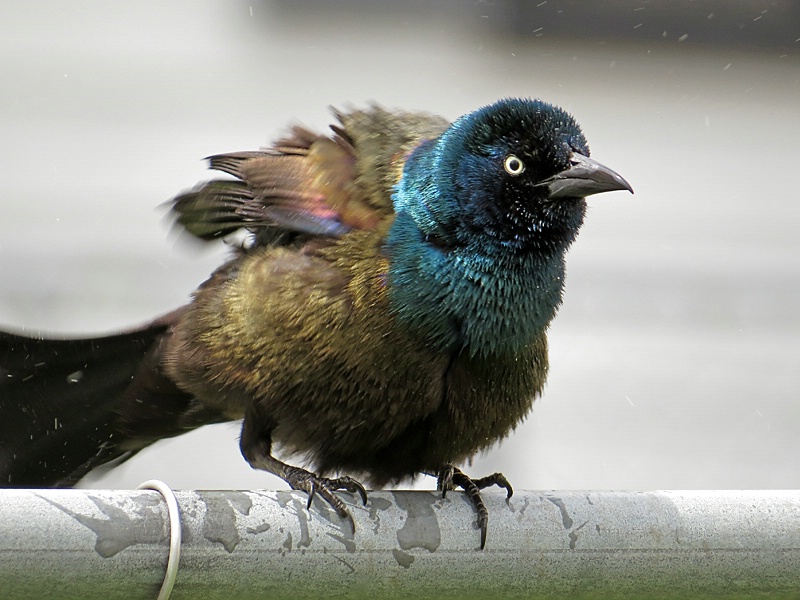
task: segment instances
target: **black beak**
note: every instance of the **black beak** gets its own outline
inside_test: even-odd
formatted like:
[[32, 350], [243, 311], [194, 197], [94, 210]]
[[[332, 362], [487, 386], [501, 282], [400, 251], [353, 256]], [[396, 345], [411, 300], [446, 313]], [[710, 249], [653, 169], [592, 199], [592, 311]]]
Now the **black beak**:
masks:
[[541, 182], [540, 185], [545, 185], [550, 189], [549, 198], [554, 199], [569, 197], [574, 198], [584, 197], [603, 192], [618, 190], [626, 190], [633, 193], [633, 189], [625, 179], [613, 170], [587, 157], [576, 152], [570, 157], [571, 167]]

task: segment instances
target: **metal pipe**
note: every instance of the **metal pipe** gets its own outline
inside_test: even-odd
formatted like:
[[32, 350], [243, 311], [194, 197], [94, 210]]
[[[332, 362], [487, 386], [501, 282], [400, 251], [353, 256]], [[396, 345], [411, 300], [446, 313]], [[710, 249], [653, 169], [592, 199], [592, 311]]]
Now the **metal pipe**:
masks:
[[[367, 507], [343, 494], [356, 522], [356, 534], [319, 499], [307, 511], [305, 494], [288, 491], [177, 491], [183, 540], [173, 599], [288, 598], [499, 598], [671, 598], [800, 597], [800, 491], [517, 492], [507, 504], [503, 492], [483, 492], [490, 515], [487, 549], [480, 551], [474, 511], [463, 493], [451, 492], [444, 500], [434, 492], [371, 492]], [[159, 492], [118, 490], [0, 490], [0, 598], [9, 599], [101, 598], [105, 600], [157, 598], [168, 559], [170, 534], [166, 504]]]

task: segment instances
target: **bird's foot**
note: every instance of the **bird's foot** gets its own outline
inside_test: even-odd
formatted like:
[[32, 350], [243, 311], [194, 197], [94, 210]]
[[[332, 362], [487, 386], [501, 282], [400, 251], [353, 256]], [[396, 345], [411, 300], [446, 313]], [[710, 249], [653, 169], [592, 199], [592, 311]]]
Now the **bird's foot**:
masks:
[[481, 533], [480, 549], [484, 549], [486, 540], [488, 525], [488, 511], [481, 497], [480, 490], [493, 485], [507, 489], [507, 501], [513, 494], [513, 488], [502, 473], [497, 473], [478, 479], [472, 479], [463, 473], [460, 469], [448, 464], [439, 471], [437, 481], [437, 489], [442, 491], [442, 498], [446, 497], [446, 492], [457, 487], [464, 489], [478, 515], [478, 523]]
[[333, 479], [321, 477], [307, 470], [296, 467], [289, 467], [284, 478], [293, 489], [305, 491], [308, 496], [307, 509], [309, 509], [315, 496], [318, 495], [326, 501], [339, 517], [346, 520], [350, 523], [352, 531], [355, 532], [355, 524], [352, 516], [343, 502], [334, 492], [340, 490], [359, 494], [364, 505], [367, 503], [367, 494], [363, 485], [355, 479], [348, 476]]

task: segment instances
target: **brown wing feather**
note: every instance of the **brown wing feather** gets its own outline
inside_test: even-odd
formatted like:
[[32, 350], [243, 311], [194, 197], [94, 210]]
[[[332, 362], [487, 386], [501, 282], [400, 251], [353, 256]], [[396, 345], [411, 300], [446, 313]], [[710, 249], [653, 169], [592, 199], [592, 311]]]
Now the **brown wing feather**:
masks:
[[[301, 127], [294, 127], [289, 136], [279, 140], [269, 149], [222, 154], [209, 157], [209, 167], [237, 178], [238, 182], [212, 181], [175, 199], [173, 209], [178, 215], [177, 221], [191, 233], [203, 239], [213, 239], [242, 227], [255, 231], [266, 228], [317, 235], [338, 236], [354, 229], [372, 229], [393, 213], [391, 191], [400, 176], [406, 157], [421, 140], [437, 136], [448, 125], [444, 119], [420, 113], [394, 113], [375, 106], [366, 110], [343, 113], [333, 111], [340, 124], [332, 126], [332, 137], [321, 136]], [[281, 236], [265, 236], [270, 241]]]

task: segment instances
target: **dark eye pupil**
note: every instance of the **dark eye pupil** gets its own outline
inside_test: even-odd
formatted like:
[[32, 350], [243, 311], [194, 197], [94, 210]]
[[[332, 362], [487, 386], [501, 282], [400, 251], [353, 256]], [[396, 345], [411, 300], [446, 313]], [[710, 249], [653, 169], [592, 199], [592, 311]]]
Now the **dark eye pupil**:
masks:
[[513, 176], [518, 176], [525, 170], [525, 166], [522, 160], [520, 160], [517, 156], [513, 155], [508, 155], [505, 159], [504, 163], [504, 167], [507, 173]]

